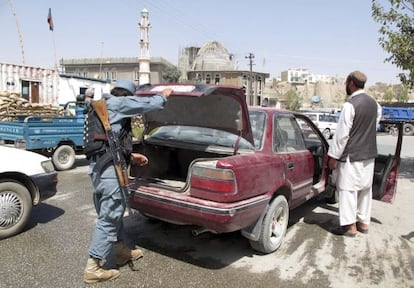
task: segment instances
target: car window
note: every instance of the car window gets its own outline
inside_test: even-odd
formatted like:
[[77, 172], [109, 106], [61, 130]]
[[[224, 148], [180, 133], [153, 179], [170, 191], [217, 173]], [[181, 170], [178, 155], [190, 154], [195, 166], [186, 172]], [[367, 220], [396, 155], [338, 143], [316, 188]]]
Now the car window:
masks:
[[328, 120], [328, 119], [327, 115], [322, 115], [324, 114], [320, 115], [319, 116], [319, 121], [322, 121], [327, 122]]
[[256, 111], [249, 111], [249, 116], [251, 124], [252, 131], [254, 139], [254, 145], [256, 149], [260, 149], [262, 146], [264, 132], [265, 126], [265, 120], [266, 116], [264, 112]]
[[329, 122], [336, 123], [337, 123], [337, 117], [336, 119], [335, 115], [329, 115]]
[[305, 114], [310, 120], [315, 121], [317, 120], [317, 116], [316, 118], [317, 115], [313, 114]]
[[293, 116], [289, 115], [278, 115], [274, 117], [273, 134], [273, 147], [275, 152], [290, 152], [297, 151], [306, 150], [305, 144], [301, 130], [297, 122]]

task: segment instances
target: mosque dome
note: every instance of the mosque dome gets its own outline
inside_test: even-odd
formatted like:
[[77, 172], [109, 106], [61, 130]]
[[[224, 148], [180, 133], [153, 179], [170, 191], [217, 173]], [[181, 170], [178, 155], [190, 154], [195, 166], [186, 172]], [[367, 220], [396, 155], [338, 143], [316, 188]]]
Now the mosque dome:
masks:
[[230, 53], [220, 43], [216, 41], [212, 41], [204, 45], [198, 52], [193, 64], [193, 70], [198, 71], [209, 71], [213, 70], [215, 71], [234, 70], [233, 64]]

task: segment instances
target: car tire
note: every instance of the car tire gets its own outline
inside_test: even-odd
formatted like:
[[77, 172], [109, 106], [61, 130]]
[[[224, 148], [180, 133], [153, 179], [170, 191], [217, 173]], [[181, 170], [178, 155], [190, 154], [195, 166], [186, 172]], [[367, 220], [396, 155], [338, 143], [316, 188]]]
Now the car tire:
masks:
[[414, 125], [413, 125], [409, 123], [405, 123], [403, 126], [403, 135], [410, 136], [414, 135]]
[[289, 206], [287, 201], [285, 197], [279, 194], [269, 205], [261, 225], [261, 232], [258, 241], [250, 240], [251, 247], [255, 250], [266, 254], [271, 253], [277, 250], [281, 245], [286, 235], [289, 217]]
[[330, 129], [326, 128], [327, 129], [324, 129], [322, 133], [325, 138], [326, 139], [330, 139], [331, 137], [331, 133]]
[[32, 201], [30, 193], [24, 185], [12, 180], [5, 180], [0, 183], [0, 239], [6, 238], [18, 234], [25, 226], [28, 220], [32, 210]]
[[69, 145], [60, 145], [54, 152], [52, 156], [52, 160], [56, 170], [62, 171], [67, 170], [73, 167], [74, 163], [75, 163], [76, 157], [74, 149]]

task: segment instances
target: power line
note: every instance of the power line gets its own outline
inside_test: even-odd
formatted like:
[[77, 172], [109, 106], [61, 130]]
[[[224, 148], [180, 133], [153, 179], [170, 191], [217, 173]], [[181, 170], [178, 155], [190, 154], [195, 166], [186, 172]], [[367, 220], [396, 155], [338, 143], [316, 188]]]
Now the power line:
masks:
[[[151, 1], [147, 1], [144, 3], [154, 9], [160, 13], [159, 15], [163, 18], [169, 18], [178, 23], [196, 32], [196, 33], [209, 41], [213, 39], [217, 39], [217, 35], [208, 27], [199, 22], [199, 20], [195, 19], [190, 19], [189, 14], [183, 10], [179, 10], [176, 4], [172, 4], [167, 1], [157, 1], [159, 2]], [[149, 11], [151, 14], [155, 11]]]

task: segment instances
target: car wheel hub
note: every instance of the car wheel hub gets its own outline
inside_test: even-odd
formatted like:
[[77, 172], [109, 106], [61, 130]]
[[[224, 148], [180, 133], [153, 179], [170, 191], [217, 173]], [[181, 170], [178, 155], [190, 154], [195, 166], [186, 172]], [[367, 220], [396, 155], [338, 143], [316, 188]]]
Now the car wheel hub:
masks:
[[273, 219], [271, 227], [271, 238], [275, 238], [275, 241], [283, 235], [284, 224], [285, 220], [283, 208], [279, 208], [275, 213]]
[[59, 157], [59, 162], [64, 164], [68, 162], [69, 160], [69, 153], [60, 153], [58, 159]]
[[14, 193], [8, 192], [0, 193], [0, 229], [7, 228], [12, 226], [19, 221], [23, 212], [23, 207], [21, 199]]

